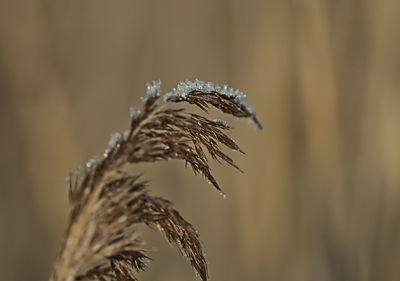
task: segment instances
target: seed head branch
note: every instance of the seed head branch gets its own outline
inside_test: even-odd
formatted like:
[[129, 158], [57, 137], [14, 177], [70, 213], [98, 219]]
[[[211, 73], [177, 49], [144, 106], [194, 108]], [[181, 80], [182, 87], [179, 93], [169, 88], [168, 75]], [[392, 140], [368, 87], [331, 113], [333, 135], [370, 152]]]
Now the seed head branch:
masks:
[[262, 128], [255, 115], [254, 109], [248, 105], [243, 93], [225, 86], [221, 87], [210, 82], [205, 83], [196, 79], [194, 82], [188, 81], [180, 82], [174, 90], [161, 97], [161, 81], [155, 81], [147, 84], [146, 96], [142, 98], [143, 106], [142, 110], [132, 107], [129, 111], [131, 119], [129, 128], [124, 133], [112, 133], [108, 146], [101, 157], [95, 156], [82, 167], [67, 177], [71, 210], [68, 224], [50, 280], [55, 281], [92, 280], [137, 280], [136, 273], [145, 270], [151, 260], [147, 255], [148, 249], [145, 242], [140, 239], [134, 229], [135, 225], [142, 223], [161, 232], [168, 242], [177, 246], [202, 280], [207, 280], [207, 264], [198, 234], [192, 225], [184, 219], [168, 200], [150, 195], [146, 189], [148, 182], [140, 181], [138, 176], [132, 176], [121, 170], [123, 166], [129, 163], [164, 161], [179, 159], [190, 165], [195, 174], [201, 174], [224, 197], [226, 197], [212, 174], [209, 164], [209, 157], [220, 163], [225, 163], [241, 171], [233, 160], [221, 150], [221, 146], [244, 154], [236, 142], [225, 133], [231, 128], [225, 121], [209, 119], [198, 114], [191, 113], [181, 108], [177, 109], [169, 108], [167, 104], [186, 102], [197, 106], [207, 113], [207, 109], [211, 106], [239, 118], [248, 118], [257, 129]]

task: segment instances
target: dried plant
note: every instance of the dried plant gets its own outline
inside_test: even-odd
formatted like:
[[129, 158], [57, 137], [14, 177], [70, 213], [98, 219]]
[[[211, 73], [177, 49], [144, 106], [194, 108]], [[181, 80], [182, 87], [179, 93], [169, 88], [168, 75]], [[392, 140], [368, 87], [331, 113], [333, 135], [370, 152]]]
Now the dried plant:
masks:
[[170, 201], [150, 195], [146, 190], [147, 182], [140, 181], [138, 176], [130, 175], [120, 169], [127, 163], [150, 162], [162, 160], [181, 159], [191, 166], [195, 174], [202, 174], [221, 195], [225, 196], [211, 172], [205, 150], [215, 160], [225, 162], [238, 169], [234, 161], [221, 150], [220, 143], [237, 152], [244, 153], [235, 142], [223, 132], [230, 128], [226, 122], [219, 120], [210, 120], [200, 115], [188, 112], [183, 109], [167, 108], [170, 103], [188, 102], [197, 106], [206, 112], [210, 105], [239, 118], [247, 118], [260, 130], [262, 125], [256, 119], [254, 110], [248, 106], [244, 94], [237, 90], [195, 80], [194, 82], [188, 81], [180, 83], [172, 92], [165, 94], [161, 100], [161, 82], [157, 81], [147, 85], [147, 94], [143, 99], [143, 112], [136, 108], [130, 108], [131, 121], [129, 129], [122, 134], [113, 133], [103, 157], [95, 157], [88, 161], [85, 166], [70, 174], [67, 178], [71, 211], [68, 225], [50, 280], [54, 281], [91, 280], [137, 280], [134, 273], [145, 269], [150, 259], [146, 254], [147, 246], [137, 236], [134, 226], [140, 222], [160, 231], [170, 243], [176, 244], [202, 280], [207, 280], [207, 266], [198, 234], [192, 225], [181, 216]]

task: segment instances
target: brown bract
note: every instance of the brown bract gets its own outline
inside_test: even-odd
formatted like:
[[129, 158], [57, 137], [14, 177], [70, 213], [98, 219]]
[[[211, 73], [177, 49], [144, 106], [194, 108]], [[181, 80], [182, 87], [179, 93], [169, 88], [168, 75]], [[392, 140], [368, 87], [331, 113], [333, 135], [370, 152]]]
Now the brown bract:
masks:
[[168, 103], [186, 102], [196, 105], [206, 112], [210, 105], [239, 118], [250, 118], [257, 126], [261, 127], [254, 114], [234, 98], [223, 95], [216, 91], [204, 92], [195, 90], [188, 93], [185, 97], [171, 96], [164, 98], [165, 104], [160, 99], [160, 84], [148, 85], [148, 93], [144, 100], [144, 107], [142, 111], [132, 110], [130, 127], [123, 135], [113, 134], [107, 149], [102, 157], [89, 160], [84, 167], [71, 174], [68, 179], [71, 209], [68, 225], [50, 279], [52, 281], [93, 280], [137, 280], [135, 273], [145, 269], [151, 259], [146, 255], [147, 249], [145, 242], [138, 238], [134, 226], [140, 222], [161, 232], [169, 243], [176, 245], [202, 280], [207, 280], [207, 265], [197, 231], [178, 212], [170, 201], [150, 195], [146, 190], [147, 182], [140, 181], [138, 176], [132, 176], [121, 170], [126, 163], [151, 162], [162, 160], [181, 159], [191, 166], [195, 174], [202, 174], [220, 194], [224, 194], [212, 174], [208, 162], [208, 155], [218, 162], [226, 163], [239, 169], [232, 159], [221, 150], [221, 145], [236, 151], [243, 153], [235, 141], [224, 133], [230, 128], [226, 122], [218, 120], [211, 120], [200, 115], [188, 112], [183, 109], [172, 109], [167, 107]]

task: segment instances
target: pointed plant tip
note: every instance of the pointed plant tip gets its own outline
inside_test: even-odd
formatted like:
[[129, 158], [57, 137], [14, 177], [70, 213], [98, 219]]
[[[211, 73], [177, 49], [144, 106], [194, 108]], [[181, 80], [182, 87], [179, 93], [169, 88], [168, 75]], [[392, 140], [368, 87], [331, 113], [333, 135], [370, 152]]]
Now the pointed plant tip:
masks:
[[152, 98], [158, 98], [160, 95], [162, 91], [161, 86], [161, 80], [155, 80], [157, 81], [153, 81], [150, 83], [146, 83], [146, 94], [145, 96], [141, 98], [142, 103], [146, 104], [148, 100]]
[[260, 124], [256, 118], [250, 118], [248, 121], [248, 122], [250, 125], [251, 126], [257, 131], [261, 131], [263, 128], [261, 124]]

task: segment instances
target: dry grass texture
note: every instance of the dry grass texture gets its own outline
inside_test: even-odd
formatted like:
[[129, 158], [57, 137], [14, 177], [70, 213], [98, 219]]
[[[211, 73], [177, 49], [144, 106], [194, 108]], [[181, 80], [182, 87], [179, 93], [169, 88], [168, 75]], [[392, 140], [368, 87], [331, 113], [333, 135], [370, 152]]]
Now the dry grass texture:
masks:
[[[72, 208], [66, 233], [50, 281], [92, 280], [136, 280], [135, 271], [144, 270], [149, 259], [146, 254], [145, 243], [137, 238], [134, 226], [140, 222], [160, 231], [169, 242], [178, 246], [182, 254], [191, 264], [195, 272], [203, 281], [207, 280], [207, 265], [197, 231], [173, 208], [172, 203], [162, 198], [149, 195], [146, 189], [146, 183], [138, 181], [138, 176], [132, 176], [120, 170], [128, 163], [151, 162], [176, 159], [183, 160], [192, 167], [194, 173], [203, 175], [221, 195], [225, 196], [211, 172], [203, 146], [212, 158], [218, 162], [222, 161], [238, 169], [237, 165], [221, 149], [220, 145], [244, 153], [235, 142], [223, 132], [231, 127], [224, 121], [218, 120], [213, 121], [197, 114], [189, 113], [182, 109], [169, 109], [159, 102], [161, 94], [161, 82], [157, 81], [147, 85], [147, 95], [141, 100], [145, 103], [143, 111], [134, 107], [130, 109], [131, 121], [130, 127], [122, 136], [118, 133], [112, 134], [108, 147], [101, 158], [96, 156], [88, 161], [85, 167], [67, 177], [70, 202]], [[196, 105], [206, 112], [210, 105], [234, 116], [251, 119], [257, 128], [262, 128], [255, 116], [254, 110], [248, 106], [243, 93], [230, 89], [226, 86], [222, 87], [196, 80], [181, 82], [173, 92], [163, 95], [166, 103], [188, 102]]]
[[[233, 85], [251, 94], [250, 101], [258, 110], [257, 117], [265, 129], [255, 135], [241, 122], [234, 123], [233, 137], [240, 136], [240, 145], [249, 157], [232, 157], [245, 173], [235, 173], [210, 161], [219, 184], [229, 190], [229, 200], [222, 201], [208, 189], [204, 189], [202, 179], [182, 171], [183, 160], [133, 165], [135, 171], [146, 173], [152, 181], [151, 194], [172, 199], [189, 221], [195, 222], [206, 250], [211, 280], [250, 281], [268, 280], [277, 281], [400, 281], [400, 97], [399, 69], [400, 63], [400, 0], [333, 0], [163, 1], [95, 1], [1, 0], [0, 5], [0, 190], [0, 279], [13, 281], [46, 280], [50, 273], [68, 217], [67, 189], [62, 188], [66, 172], [102, 150], [111, 130], [124, 131], [126, 122], [126, 108], [142, 95], [144, 82], [161, 77], [167, 90], [181, 79], [199, 77]], [[142, 227], [147, 241], [158, 250], [151, 254], [151, 268], [139, 276], [141, 280], [181, 281], [194, 278], [190, 266], [154, 232]]]

